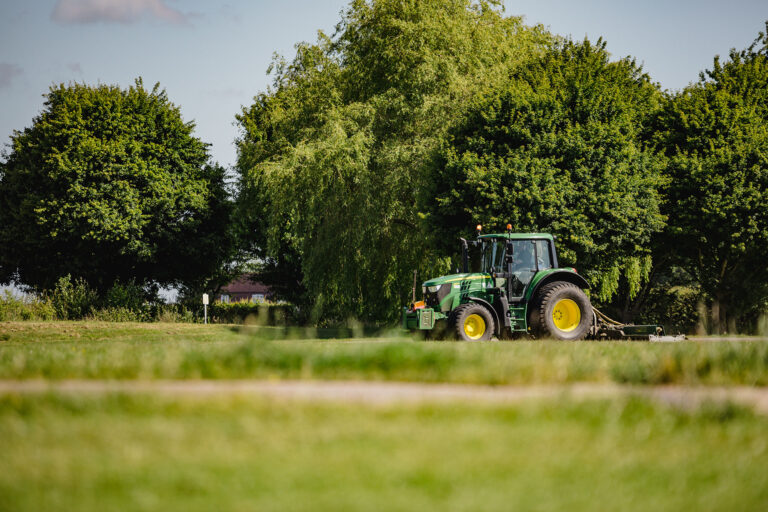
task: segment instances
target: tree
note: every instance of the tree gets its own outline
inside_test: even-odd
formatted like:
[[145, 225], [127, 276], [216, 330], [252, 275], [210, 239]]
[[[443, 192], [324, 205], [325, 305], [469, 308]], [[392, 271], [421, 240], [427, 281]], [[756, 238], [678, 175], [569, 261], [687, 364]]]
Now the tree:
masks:
[[231, 255], [232, 245], [229, 227], [231, 204], [225, 184], [225, 169], [209, 162], [207, 146], [193, 135], [194, 123], [184, 123], [178, 107], [172, 104], [158, 84], [148, 92], [140, 79], [126, 91], [114, 86], [61, 85], [50, 88], [42, 112], [27, 129], [13, 133], [11, 146], [0, 169], [0, 283], [15, 280], [37, 289], [49, 289], [64, 275], [81, 278], [100, 291], [108, 289], [115, 281], [176, 285], [196, 282], [213, 274]]
[[276, 60], [274, 85], [237, 117], [242, 130], [239, 146], [240, 206], [241, 232], [251, 239], [253, 253], [264, 262], [261, 278], [314, 309], [316, 318], [331, 321], [354, 317], [368, 321], [386, 321], [397, 317], [400, 306], [409, 300], [414, 268], [423, 275], [446, 269], [446, 258], [429, 250], [416, 207], [416, 191], [421, 187], [425, 165], [441, 137], [473, 96], [504, 79], [508, 71], [541, 48], [550, 37], [539, 29], [526, 28], [518, 18], [504, 17], [499, 2], [460, 0], [383, 0], [371, 1], [354, 0], [344, 15], [333, 38], [320, 34], [317, 44], [299, 44], [293, 62]]
[[768, 97], [768, 22], [766, 29], [745, 51], [732, 50], [727, 61], [723, 63], [716, 56], [712, 69], [701, 74], [699, 81], [670, 98], [656, 120], [656, 143], [669, 157], [667, 185], [664, 189], [664, 211], [670, 219], [661, 245], [668, 253], [679, 255], [678, 263], [691, 271], [711, 301], [714, 326], [718, 332], [735, 331], [747, 320], [763, 309], [768, 298], [768, 267], [765, 263], [768, 250]]
[[557, 235], [561, 260], [577, 267], [592, 284], [593, 297], [606, 301], [616, 293], [623, 278], [631, 295], [637, 292], [650, 267], [650, 236], [662, 228], [664, 220], [660, 214], [657, 188], [660, 182], [660, 161], [644, 146], [642, 128], [648, 115], [658, 108], [661, 93], [633, 60], [626, 58], [611, 62], [604, 43], [563, 41], [555, 43], [548, 52], [514, 71], [504, 85], [478, 99], [435, 157], [420, 203], [436, 242], [454, 244], [457, 237], [471, 232], [477, 222], [500, 231], [509, 221], [515, 231], [546, 231]]

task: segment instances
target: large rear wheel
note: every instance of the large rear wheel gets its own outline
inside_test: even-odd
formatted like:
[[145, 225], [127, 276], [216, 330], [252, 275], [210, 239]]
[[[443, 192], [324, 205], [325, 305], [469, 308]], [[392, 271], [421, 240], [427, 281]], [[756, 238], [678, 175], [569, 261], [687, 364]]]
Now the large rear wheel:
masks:
[[589, 299], [581, 288], [571, 283], [560, 281], [546, 285], [538, 292], [536, 301], [530, 306], [529, 322], [536, 336], [542, 338], [551, 338], [559, 340], [581, 340], [587, 335], [592, 321], [592, 308]]
[[458, 339], [466, 341], [485, 341], [490, 339], [495, 330], [495, 323], [493, 318], [489, 311], [481, 305], [474, 303], [469, 303], [458, 306], [452, 313], [454, 333]]

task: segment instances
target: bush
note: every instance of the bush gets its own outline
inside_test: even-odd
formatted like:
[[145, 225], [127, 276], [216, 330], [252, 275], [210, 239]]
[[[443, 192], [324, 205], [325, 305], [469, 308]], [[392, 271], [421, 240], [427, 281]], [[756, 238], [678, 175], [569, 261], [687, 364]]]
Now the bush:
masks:
[[145, 305], [146, 301], [146, 293], [143, 287], [136, 284], [132, 281], [125, 284], [116, 281], [111, 288], [106, 293], [104, 300], [104, 306], [107, 308], [119, 308], [126, 309], [137, 312], [147, 309]]
[[32, 320], [43, 321], [53, 320], [57, 314], [50, 301], [32, 296], [15, 297], [9, 290], [5, 290], [0, 300], [0, 321], [28, 321]]
[[652, 289], [646, 301], [648, 305], [636, 320], [640, 323], [659, 323], [664, 325], [669, 332], [695, 333], [700, 323], [704, 320], [700, 315], [699, 306], [704, 299], [698, 286], [672, 286], [670, 287], [656, 287]]
[[70, 275], [59, 278], [53, 291], [46, 297], [52, 305], [55, 311], [56, 317], [61, 320], [77, 320], [83, 318], [94, 310], [98, 302], [98, 295], [96, 291], [90, 288], [86, 282], [81, 278], [73, 280]]
[[169, 323], [192, 323], [199, 321], [194, 313], [183, 305], [179, 304], [159, 304], [156, 308], [153, 317], [154, 321]]
[[293, 306], [285, 304], [278, 305], [267, 303], [238, 302], [228, 303], [218, 302], [209, 306], [208, 313], [212, 323], [253, 323], [261, 325], [278, 326], [288, 325], [289, 320], [293, 320]]
[[148, 315], [144, 314], [143, 312], [124, 307], [104, 307], [106, 308], [93, 309], [87, 317], [88, 320], [104, 321], [109, 322], [136, 322], [145, 321], [149, 319]]
[[[44, 293], [40, 298], [32, 295], [15, 296], [8, 290], [0, 294], [0, 321], [31, 321], [76, 320], [84, 319], [111, 322], [149, 322], [153, 321], [174, 323], [179, 322], [191, 323], [202, 320], [202, 310], [199, 316], [182, 304], [165, 304], [158, 300], [148, 300], [151, 296], [143, 287], [131, 282], [125, 284], [117, 282], [101, 297], [81, 279], [74, 279], [68, 275], [59, 279], [54, 289]], [[242, 323], [248, 315], [244, 315], [238, 320], [238, 315], [231, 313], [225, 315], [225, 321], [232, 323]]]

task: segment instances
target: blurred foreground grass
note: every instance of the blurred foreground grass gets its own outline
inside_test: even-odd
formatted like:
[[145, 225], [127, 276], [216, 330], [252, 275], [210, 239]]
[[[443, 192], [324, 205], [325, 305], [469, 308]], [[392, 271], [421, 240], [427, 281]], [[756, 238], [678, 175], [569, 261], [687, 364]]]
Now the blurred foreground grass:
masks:
[[689, 342], [662, 344], [642, 342], [558, 342], [524, 341], [482, 343], [418, 342], [402, 337], [361, 338], [339, 341], [300, 338], [332, 337], [333, 331], [293, 330], [184, 324], [138, 324], [86, 322], [40, 323], [10, 323], [0, 323], [0, 379], [48, 378], [163, 379], [229, 379], [252, 378], [355, 379], [492, 384], [566, 383], [584, 381], [647, 384], [730, 385], [768, 385], [768, 341], [730, 342]]
[[555, 400], [506, 406], [460, 404], [380, 407], [236, 398], [179, 399], [104, 394], [87, 396], [41, 395], [7, 395], [0, 398], [0, 509], [19, 511], [59, 510], [98, 511], [180, 510], [185, 512], [220, 510], [294, 511], [385, 510], [505, 511], [510, 510], [620, 510], [624, 511], [735, 510], [763, 510], [768, 500], [768, 420], [732, 406], [710, 406], [694, 412], [677, 411], [636, 398], [570, 403]]

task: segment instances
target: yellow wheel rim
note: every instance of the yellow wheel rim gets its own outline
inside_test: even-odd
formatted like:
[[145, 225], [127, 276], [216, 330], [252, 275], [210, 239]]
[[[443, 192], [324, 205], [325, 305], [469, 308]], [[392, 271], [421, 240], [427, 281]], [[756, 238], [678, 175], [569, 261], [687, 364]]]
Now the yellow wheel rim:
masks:
[[564, 332], [570, 332], [577, 328], [581, 320], [581, 312], [577, 303], [570, 299], [560, 299], [554, 306], [552, 313], [553, 324], [560, 330]]
[[463, 326], [464, 333], [469, 339], [476, 340], [481, 338], [484, 334], [486, 330], [486, 325], [484, 320], [479, 314], [471, 314], [465, 320]]

